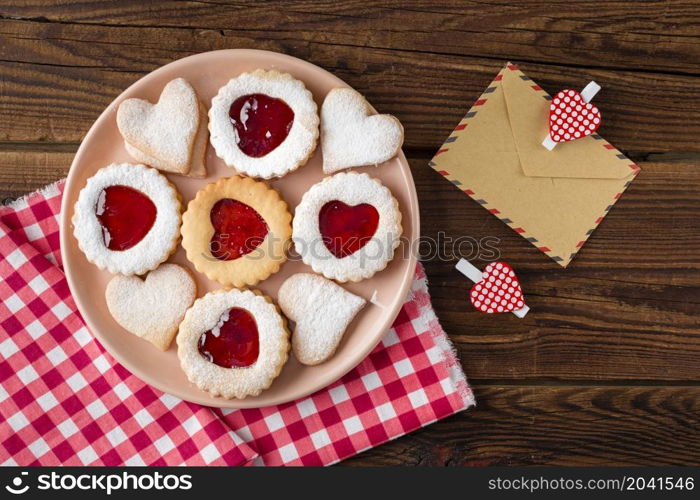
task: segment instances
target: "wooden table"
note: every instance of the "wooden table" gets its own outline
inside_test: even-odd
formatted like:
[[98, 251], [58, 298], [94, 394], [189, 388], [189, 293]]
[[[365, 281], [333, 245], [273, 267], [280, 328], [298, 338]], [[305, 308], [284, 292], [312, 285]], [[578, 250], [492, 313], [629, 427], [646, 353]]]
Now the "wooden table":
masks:
[[[208, 50], [241, 47], [274, 50], [304, 58], [334, 73], [365, 94], [377, 109], [397, 115], [406, 128], [406, 148], [420, 198], [423, 235], [499, 237], [498, 249], [520, 274], [532, 311], [525, 319], [476, 313], [467, 303], [468, 282], [453, 270], [454, 259], [425, 261], [436, 311], [455, 345], [478, 398], [478, 407], [346, 461], [345, 465], [700, 464], [700, 42], [700, 5], [694, 0], [634, 3], [590, 1], [509, 1], [489, 3], [451, 0], [413, 0], [385, 2], [296, 0], [281, 6], [272, 2], [78, 1], [46, 2], [17, 0], [0, 5], [0, 197], [11, 199], [64, 176], [81, 139], [103, 108], [128, 85], [157, 67], [181, 57]], [[550, 93], [568, 86], [578, 88], [593, 78], [604, 88], [595, 101], [605, 115], [600, 133], [636, 162], [643, 170], [567, 270], [561, 268], [427, 166], [430, 157], [507, 59], [515, 62]]]

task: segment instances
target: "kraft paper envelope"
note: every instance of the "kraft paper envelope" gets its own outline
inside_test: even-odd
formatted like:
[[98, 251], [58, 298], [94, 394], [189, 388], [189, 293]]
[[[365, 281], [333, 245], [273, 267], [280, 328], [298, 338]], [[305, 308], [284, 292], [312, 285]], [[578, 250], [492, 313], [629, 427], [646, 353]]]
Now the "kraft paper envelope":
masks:
[[442, 146], [430, 163], [433, 168], [562, 266], [567, 266], [639, 171], [639, 167], [596, 133], [575, 141], [558, 144], [551, 152], [540, 145], [548, 133], [548, 120], [551, 97], [514, 65], [509, 63], [503, 68]]

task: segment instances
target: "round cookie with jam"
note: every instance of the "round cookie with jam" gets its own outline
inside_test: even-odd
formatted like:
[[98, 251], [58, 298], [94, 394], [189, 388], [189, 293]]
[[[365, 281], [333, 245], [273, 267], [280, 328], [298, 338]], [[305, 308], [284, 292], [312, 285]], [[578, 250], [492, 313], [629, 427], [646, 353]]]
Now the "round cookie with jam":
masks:
[[291, 234], [291, 215], [286, 204], [276, 191], [263, 182], [242, 176], [221, 179], [204, 187], [189, 204], [183, 216], [182, 233], [182, 244], [188, 258], [198, 271], [226, 286], [242, 287], [255, 284], [276, 272], [286, 260]]
[[175, 250], [180, 233], [181, 209], [179, 194], [170, 182], [156, 170], [143, 165], [122, 163], [110, 165], [101, 169], [89, 179], [79, 194], [72, 220], [74, 236], [87, 259], [101, 269], [125, 275], [139, 275], [154, 269], [168, 258]]
[[197, 300], [187, 312], [177, 334], [178, 354], [182, 368], [191, 382], [213, 395], [231, 399], [257, 395], [268, 388], [281, 371], [288, 358], [289, 336], [285, 321], [269, 298], [249, 290], [232, 289], [212, 292]]
[[319, 118], [316, 104], [311, 93], [302, 82], [285, 73], [274, 70], [255, 70], [232, 79], [220, 89], [213, 99], [209, 114], [210, 141], [217, 154], [227, 165], [248, 176], [265, 179], [283, 176], [306, 163], [316, 149], [319, 133]]
[[399, 245], [402, 232], [401, 215], [397, 201], [386, 187], [378, 180], [364, 173], [342, 172], [326, 178], [311, 187], [303, 196], [300, 204], [296, 207], [293, 224], [293, 239], [296, 252], [300, 254], [304, 263], [312, 267], [315, 272], [340, 282], [359, 281], [369, 278], [386, 267], [393, 258], [395, 250]]

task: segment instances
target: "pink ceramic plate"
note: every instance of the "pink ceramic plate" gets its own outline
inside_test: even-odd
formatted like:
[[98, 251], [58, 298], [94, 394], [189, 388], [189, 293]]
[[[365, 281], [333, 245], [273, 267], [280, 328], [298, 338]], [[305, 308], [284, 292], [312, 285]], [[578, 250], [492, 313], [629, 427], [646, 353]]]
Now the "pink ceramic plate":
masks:
[[[347, 290], [369, 299], [376, 291], [376, 304], [369, 304], [353, 321], [335, 355], [325, 363], [312, 367], [301, 365], [292, 355], [282, 372], [270, 388], [258, 396], [239, 400], [228, 400], [212, 397], [188, 382], [179, 365], [174, 341], [170, 351], [162, 352], [121, 328], [109, 314], [104, 297], [104, 289], [111, 276], [89, 263], [77, 246], [71, 222], [75, 202], [87, 179], [99, 169], [113, 162], [134, 162], [125, 151], [115, 120], [117, 107], [125, 98], [140, 97], [155, 103], [165, 83], [177, 77], [185, 77], [193, 86], [207, 107], [219, 88], [235, 75], [258, 68], [277, 69], [289, 73], [303, 81], [314, 96], [319, 108], [327, 92], [336, 87], [347, 85], [332, 74], [310, 63], [282, 54], [253, 50], [222, 50], [191, 56], [166, 65], [137, 81], [110, 104], [90, 129], [75, 157], [68, 176], [62, 208], [61, 235], [62, 256], [69, 284], [77, 305], [90, 329], [113, 356], [135, 375], [157, 388], [185, 400], [211, 406], [238, 408], [260, 407], [284, 403], [312, 393], [335, 381], [353, 368], [372, 350], [395, 319], [412, 280], [417, 259], [404, 243], [397, 250], [396, 257], [385, 270], [368, 280], [346, 285]], [[358, 169], [378, 178], [391, 190], [399, 202], [403, 218], [404, 235], [410, 241], [417, 241], [419, 234], [419, 218], [416, 191], [407, 161], [402, 154], [378, 168], [371, 167]], [[320, 145], [308, 165], [272, 183], [293, 210], [309, 187], [323, 178]], [[210, 146], [207, 156], [208, 178], [199, 180], [168, 174], [187, 204], [204, 185], [222, 177], [235, 175], [215, 154]], [[294, 272], [311, 270], [302, 263], [289, 261], [273, 276], [257, 286], [274, 299], [283, 280]], [[221, 286], [195, 271], [200, 296]], [[169, 260], [192, 268], [181, 247]]]

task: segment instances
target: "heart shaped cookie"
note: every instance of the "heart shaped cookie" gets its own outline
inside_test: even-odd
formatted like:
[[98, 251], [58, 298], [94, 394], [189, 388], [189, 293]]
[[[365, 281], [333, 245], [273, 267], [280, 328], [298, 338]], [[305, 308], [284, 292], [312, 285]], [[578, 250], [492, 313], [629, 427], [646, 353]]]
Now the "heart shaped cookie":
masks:
[[470, 293], [470, 299], [475, 308], [483, 312], [490, 313], [512, 312], [525, 307], [522, 291], [518, 280], [512, 268], [504, 262], [491, 262], [484, 270], [482, 274], [482, 279], [473, 286]]
[[582, 95], [574, 90], [566, 89], [557, 93], [551, 101], [549, 118], [550, 136], [554, 142], [567, 142], [588, 136], [597, 130], [601, 122], [601, 115], [597, 107], [585, 101]]
[[371, 107], [362, 95], [350, 88], [337, 88], [330, 91], [323, 102], [321, 113], [321, 135], [323, 155], [323, 170], [327, 175], [349, 167], [377, 165], [390, 159], [398, 153], [403, 143], [403, 128], [398, 119], [393, 116], [372, 114]]
[[306, 365], [317, 365], [330, 358], [336, 350], [348, 325], [366, 303], [364, 299], [345, 290], [335, 283], [320, 276], [309, 273], [300, 273], [290, 276], [281, 286], [278, 293], [278, 304], [287, 317], [296, 323], [292, 338], [292, 347], [297, 360]]
[[196, 284], [188, 271], [178, 265], [165, 263], [149, 273], [144, 280], [136, 276], [126, 276], [118, 275], [112, 278], [106, 288], [106, 300], [108, 308], [117, 323], [130, 332], [150, 342], [163, 351], [168, 349], [187, 310], [192, 304], [196, 296]]
[[142, 99], [133, 98], [125, 100], [120, 104], [117, 114], [117, 125], [124, 140], [127, 152], [137, 160], [160, 170], [198, 177], [205, 177], [204, 155], [206, 151], [207, 139], [206, 110], [199, 100], [195, 91], [189, 83], [182, 78], [177, 78], [168, 83], [164, 88], [158, 102], [154, 104]]

